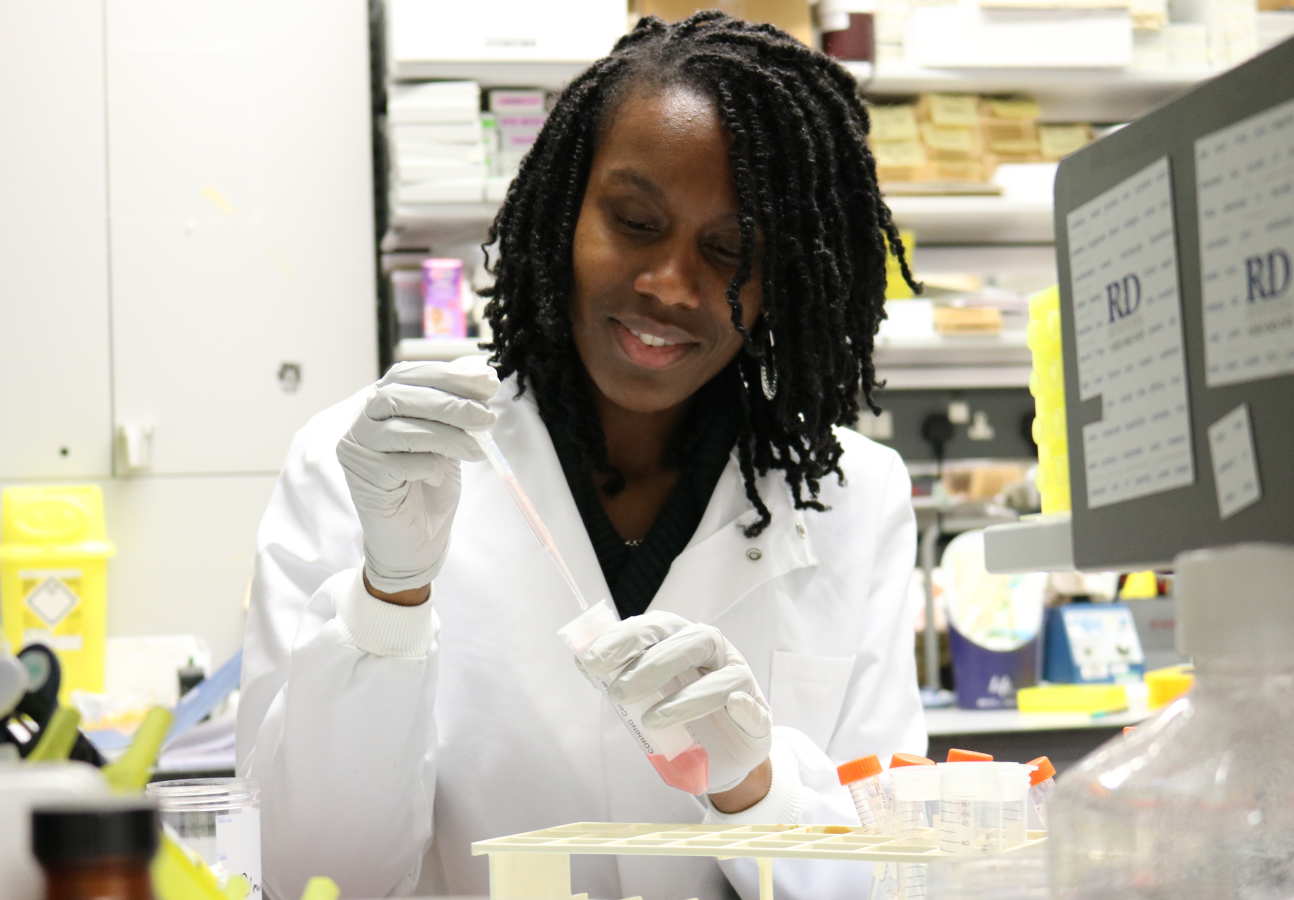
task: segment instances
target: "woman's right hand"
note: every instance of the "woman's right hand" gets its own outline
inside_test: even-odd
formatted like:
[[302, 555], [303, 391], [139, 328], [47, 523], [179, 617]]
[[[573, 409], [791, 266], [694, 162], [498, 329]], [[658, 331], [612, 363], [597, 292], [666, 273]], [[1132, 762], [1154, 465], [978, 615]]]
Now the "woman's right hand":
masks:
[[442, 566], [460, 490], [460, 460], [483, 460], [483, 453], [469, 431], [490, 429], [496, 417], [487, 404], [500, 386], [496, 373], [478, 356], [451, 362], [405, 362], [396, 364], [377, 382], [361, 413], [336, 449], [364, 535], [365, 579], [371, 593], [393, 595], [425, 589]]

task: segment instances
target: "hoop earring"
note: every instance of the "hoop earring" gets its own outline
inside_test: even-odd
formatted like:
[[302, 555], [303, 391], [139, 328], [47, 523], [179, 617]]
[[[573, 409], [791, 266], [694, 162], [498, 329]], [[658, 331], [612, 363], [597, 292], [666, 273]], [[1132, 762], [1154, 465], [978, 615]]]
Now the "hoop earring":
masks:
[[767, 331], [766, 345], [760, 359], [760, 369], [761, 389], [766, 400], [771, 402], [775, 399], [778, 388], [778, 381], [774, 356], [774, 338], [770, 327]]

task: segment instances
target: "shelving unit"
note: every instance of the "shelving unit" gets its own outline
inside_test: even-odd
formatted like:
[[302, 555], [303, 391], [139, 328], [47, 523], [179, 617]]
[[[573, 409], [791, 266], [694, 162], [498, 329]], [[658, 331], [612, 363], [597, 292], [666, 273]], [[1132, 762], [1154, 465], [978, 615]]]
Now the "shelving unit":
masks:
[[[1021, 68], [972, 69], [933, 69], [901, 64], [874, 66], [870, 63], [846, 62], [845, 66], [856, 77], [867, 96], [904, 96], [933, 91], [1005, 94], [1028, 92], [1040, 101], [1044, 121], [1127, 121], [1179, 96], [1214, 73], [1204, 70], [1158, 72], [1114, 69], [1043, 69]], [[432, 61], [396, 60], [391, 69], [391, 77], [398, 82], [440, 79], [473, 80], [486, 87], [538, 86], [557, 91], [587, 67], [593, 60], [515, 61]]]

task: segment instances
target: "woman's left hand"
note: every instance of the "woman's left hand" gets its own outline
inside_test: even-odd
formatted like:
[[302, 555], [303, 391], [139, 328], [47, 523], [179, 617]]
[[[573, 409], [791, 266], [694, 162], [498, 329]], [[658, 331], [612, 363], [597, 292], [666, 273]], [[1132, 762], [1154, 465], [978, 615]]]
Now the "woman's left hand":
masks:
[[[713, 626], [695, 623], [670, 612], [652, 611], [626, 619], [594, 641], [579, 660], [589, 673], [607, 682], [611, 698], [628, 704], [658, 691], [669, 691], [664, 698], [644, 713], [642, 721], [649, 729], [698, 722], [691, 730], [710, 756], [710, 795], [728, 792], [744, 783], [748, 775], [764, 784], [761, 792], [741, 805], [750, 806], [767, 792], [767, 765], [771, 741], [772, 720], [770, 710], [750, 667], [740, 652]], [[685, 683], [675, 690], [670, 686], [678, 679]]]

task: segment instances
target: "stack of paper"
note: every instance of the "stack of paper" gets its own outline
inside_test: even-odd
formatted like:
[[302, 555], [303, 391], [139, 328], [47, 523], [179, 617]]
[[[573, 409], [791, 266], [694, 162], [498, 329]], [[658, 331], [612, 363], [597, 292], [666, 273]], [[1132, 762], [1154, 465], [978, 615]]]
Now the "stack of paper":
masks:
[[392, 86], [388, 101], [389, 134], [392, 190], [395, 204], [456, 203], [483, 201], [489, 164], [482, 125], [480, 89], [476, 82], [454, 81]]

